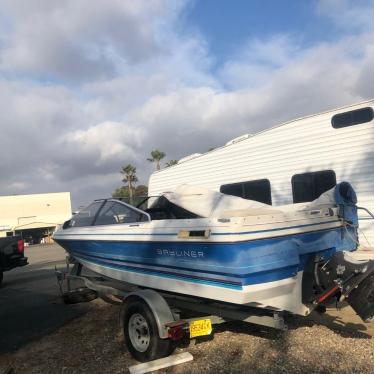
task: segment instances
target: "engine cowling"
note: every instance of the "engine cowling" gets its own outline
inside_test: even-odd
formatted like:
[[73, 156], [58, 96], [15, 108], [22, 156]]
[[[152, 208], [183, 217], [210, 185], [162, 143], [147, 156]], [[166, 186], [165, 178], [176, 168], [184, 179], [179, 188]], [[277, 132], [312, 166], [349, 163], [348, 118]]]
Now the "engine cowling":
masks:
[[327, 260], [316, 257], [314, 261], [309, 263], [304, 273], [303, 288], [303, 302], [307, 304], [316, 306], [321, 305], [335, 297], [339, 301], [346, 300], [361, 318], [364, 322], [374, 322], [374, 260], [357, 260], [350, 256], [349, 252], [341, 251], [335, 253], [332, 257]]

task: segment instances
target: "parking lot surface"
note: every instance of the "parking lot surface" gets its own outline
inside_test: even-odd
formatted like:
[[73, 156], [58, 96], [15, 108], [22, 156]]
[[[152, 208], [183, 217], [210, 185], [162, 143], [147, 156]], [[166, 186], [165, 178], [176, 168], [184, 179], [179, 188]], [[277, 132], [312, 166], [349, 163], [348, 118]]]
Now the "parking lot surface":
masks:
[[54, 244], [25, 247], [25, 254], [28, 258], [29, 265], [9, 271], [4, 273], [4, 281], [0, 291], [0, 353], [11, 352], [30, 342], [54, 331], [67, 322], [85, 312], [87, 305], [77, 305], [67, 308], [60, 300], [54, 270], [55, 266], [64, 267], [66, 252], [59, 246]]
[[[119, 326], [119, 307], [107, 304], [98, 299], [90, 303], [74, 305], [63, 305], [58, 295], [58, 290], [54, 276], [54, 265], [63, 267], [65, 254], [57, 244], [26, 248], [26, 254], [30, 259], [29, 266], [6, 273], [4, 285], [0, 292], [0, 371], [11, 368], [14, 373], [127, 373], [128, 367], [137, 363], [127, 352]], [[374, 373], [374, 324], [364, 324], [348, 306], [344, 304], [342, 310], [336, 310], [333, 306], [323, 315], [313, 313], [307, 318], [290, 317], [286, 320], [290, 330], [284, 332], [236, 322], [232, 322], [214, 327], [213, 335], [190, 341], [186, 339], [179, 343], [176, 352], [189, 351], [195, 357], [193, 362], [162, 370], [157, 373], [188, 373], [192, 374], [209, 373], [369, 373]]]

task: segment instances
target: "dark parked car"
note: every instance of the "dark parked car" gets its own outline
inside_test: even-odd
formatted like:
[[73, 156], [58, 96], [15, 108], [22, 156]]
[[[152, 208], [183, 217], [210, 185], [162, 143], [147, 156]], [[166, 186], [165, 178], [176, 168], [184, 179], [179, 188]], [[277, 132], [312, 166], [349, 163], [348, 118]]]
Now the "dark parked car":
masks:
[[3, 279], [3, 272], [10, 270], [17, 267], [24, 266], [28, 264], [27, 259], [24, 255], [24, 242], [20, 236], [12, 236], [8, 237], [0, 238], [0, 286]]

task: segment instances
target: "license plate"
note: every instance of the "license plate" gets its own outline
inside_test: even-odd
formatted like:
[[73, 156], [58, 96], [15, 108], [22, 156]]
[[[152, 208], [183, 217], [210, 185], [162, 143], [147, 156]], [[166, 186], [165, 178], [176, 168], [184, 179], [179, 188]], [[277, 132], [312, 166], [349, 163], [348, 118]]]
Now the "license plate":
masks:
[[190, 332], [190, 338], [198, 337], [199, 336], [203, 336], [211, 334], [212, 330], [212, 326], [211, 321], [210, 319], [205, 319], [201, 320], [197, 320], [190, 322], [189, 328]]

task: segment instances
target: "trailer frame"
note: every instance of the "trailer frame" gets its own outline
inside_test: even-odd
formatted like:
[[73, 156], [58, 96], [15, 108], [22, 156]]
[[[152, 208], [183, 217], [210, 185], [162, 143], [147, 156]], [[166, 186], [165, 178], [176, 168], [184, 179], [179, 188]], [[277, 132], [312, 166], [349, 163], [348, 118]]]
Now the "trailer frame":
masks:
[[[143, 303], [151, 312], [157, 326], [157, 337], [148, 337], [164, 340], [168, 340], [177, 341], [190, 332], [190, 338], [195, 338], [191, 334], [191, 326], [198, 321], [206, 321], [213, 326], [231, 321], [239, 321], [284, 331], [288, 329], [284, 320], [284, 312], [280, 311], [265, 309], [226, 303], [196, 297], [164, 292], [156, 289], [144, 288], [121, 282], [95, 274], [83, 274], [84, 269], [82, 265], [69, 255], [66, 260], [66, 271], [54, 269], [57, 279], [61, 294], [66, 303], [74, 303], [93, 300], [98, 297], [108, 303], [120, 305], [120, 320], [121, 330], [127, 332], [130, 327], [125, 325], [126, 314], [130, 307], [137, 303]], [[147, 361], [151, 359], [160, 358], [160, 353], [146, 357], [133, 351], [133, 346], [126, 340], [126, 345], [135, 358], [141, 361]], [[84, 286], [73, 288], [72, 283], [82, 282]], [[195, 314], [188, 318], [181, 318], [181, 314], [187, 313]], [[137, 323], [141, 323], [139, 317]]]

